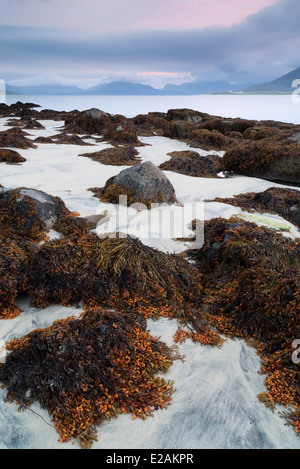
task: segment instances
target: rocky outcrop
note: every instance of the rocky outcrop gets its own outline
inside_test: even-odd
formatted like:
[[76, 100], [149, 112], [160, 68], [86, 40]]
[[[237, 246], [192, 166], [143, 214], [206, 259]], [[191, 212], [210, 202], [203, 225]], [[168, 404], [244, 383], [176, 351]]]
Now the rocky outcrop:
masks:
[[35, 242], [46, 239], [47, 232], [52, 228], [62, 233], [76, 235], [76, 233], [84, 232], [88, 230], [88, 223], [83, 219], [77, 218], [75, 214], [69, 211], [62, 200], [58, 197], [52, 196], [42, 191], [29, 188], [24, 188], [10, 189], [0, 188], [0, 222], [20, 235]]
[[201, 128], [206, 129], [212, 131], [217, 131], [225, 135], [229, 135], [227, 134], [234, 131], [239, 132], [243, 134], [247, 129], [256, 125], [257, 121], [238, 118], [229, 119], [229, 118], [225, 119], [220, 117], [211, 116], [202, 123]]
[[0, 147], [7, 147], [25, 149], [32, 148], [36, 148], [36, 145], [29, 139], [25, 137], [29, 135], [30, 134], [28, 134], [17, 127], [13, 127], [13, 128], [0, 132]]
[[199, 177], [218, 177], [218, 173], [222, 172], [224, 168], [223, 163], [223, 159], [216, 155], [212, 155], [202, 156], [198, 153], [194, 151], [185, 151], [177, 151], [169, 153], [171, 159], [165, 162], [158, 167], [163, 170], [174, 171], [174, 172], [190, 176]]
[[162, 113], [153, 113], [151, 112], [147, 114], [140, 114], [133, 118], [132, 122], [136, 131], [139, 136], [152, 136], [156, 135], [163, 136], [167, 132], [168, 126], [168, 122], [165, 117], [160, 115]]
[[204, 243], [201, 249], [188, 251], [188, 257], [195, 263], [202, 275], [204, 307], [210, 322], [219, 332], [232, 337], [244, 338], [257, 348], [263, 364], [260, 373], [267, 375], [265, 382], [268, 392], [263, 394], [270, 405], [281, 404], [290, 406], [289, 423], [293, 421], [295, 432], [299, 426], [299, 395], [297, 395], [296, 384], [298, 380], [297, 366], [291, 359], [291, 344], [295, 337], [299, 337], [299, 315], [300, 293], [299, 260], [299, 239], [293, 240], [267, 228], [232, 217], [228, 220], [221, 218], [204, 221]]
[[[38, 223], [47, 229], [52, 228], [57, 218], [57, 203], [54, 197], [51, 196], [44, 192], [38, 190], [25, 188], [19, 188], [21, 189], [10, 190], [0, 189], [0, 208], [2, 212], [2, 218], [5, 218], [5, 222], [10, 225], [13, 229], [18, 230], [21, 228], [19, 224], [20, 218], [23, 222], [22, 225], [26, 230], [31, 228]], [[9, 219], [8, 213], [3, 212], [10, 212], [15, 215]]]
[[122, 122], [112, 123], [104, 130], [103, 135], [103, 139], [110, 142], [114, 144], [125, 144], [138, 145], [142, 145], [138, 138], [138, 136], [132, 124], [126, 120]]
[[199, 111], [194, 110], [185, 108], [181, 109], [170, 109], [166, 114], [166, 119], [169, 121], [177, 120], [181, 120], [192, 123], [197, 124], [199, 124], [206, 120], [209, 116], [209, 114], [203, 113]]
[[149, 209], [152, 203], [166, 203], [171, 204], [176, 202], [175, 189], [165, 174], [151, 162], [144, 163], [121, 171], [118, 175], [109, 179], [103, 189], [91, 189], [101, 200], [117, 204], [119, 203], [119, 196], [123, 195], [127, 195], [127, 204], [130, 205], [134, 203], [144, 203]]
[[256, 193], [254, 192], [236, 195], [231, 198], [217, 198], [213, 201], [230, 204], [241, 208], [250, 212], [256, 211], [262, 213], [266, 212], [271, 213], [276, 213], [300, 228], [300, 191], [294, 189], [277, 187], [273, 187], [263, 192]]
[[87, 146], [91, 146], [94, 144], [85, 142], [80, 136], [76, 135], [69, 135], [63, 132], [59, 133], [61, 134], [54, 135], [50, 137], [41, 137], [43, 136], [37, 137], [34, 141], [35, 143], [56, 144], [72, 145]]
[[242, 141], [231, 148], [227, 150], [223, 158], [224, 162], [225, 171], [231, 171], [238, 174], [275, 181], [293, 184], [300, 184], [300, 144], [288, 139], [280, 140], [266, 139], [258, 142], [249, 142]]
[[0, 116], [3, 117], [21, 116], [23, 114], [29, 114], [31, 113], [35, 115], [40, 113], [34, 109], [32, 108], [41, 107], [37, 104], [31, 103], [23, 103], [19, 101], [15, 103], [10, 105], [8, 105], [4, 103], [0, 103]]
[[138, 152], [134, 147], [115, 146], [117, 147], [108, 148], [101, 150], [97, 152], [87, 153], [79, 155], [80, 156], [91, 158], [93, 160], [106, 165], [123, 166], [123, 165], [130, 166], [136, 165], [141, 163], [141, 160], [138, 156], [137, 158]]
[[243, 135], [245, 139], [252, 140], [257, 141], [255, 140], [260, 140], [274, 136], [279, 134], [279, 130], [275, 127], [262, 126], [260, 127], [250, 127], [246, 129]]
[[110, 124], [111, 120], [111, 116], [107, 113], [96, 108], [92, 108], [85, 111], [80, 112], [76, 111], [69, 113], [65, 120], [65, 131], [85, 134], [85, 133], [98, 135], [102, 134], [103, 130]]
[[14, 164], [21, 163], [26, 161], [26, 159], [22, 157], [19, 153], [13, 150], [7, 149], [0, 149], [0, 162], [5, 162], [9, 164]]
[[197, 148], [201, 148], [205, 150], [224, 150], [230, 146], [230, 139], [217, 130], [208, 130], [200, 127], [196, 124], [192, 122], [181, 120], [174, 120], [169, 123], [168, 131], [168, 135], [170, 138], [174, 138], [185, 141], [187, 143], [191, 146]]
[[18, 127], [26, 129], [45, 129], [45, 128], [41, 123], [34, 119], [30, 118], [24, 118], [18, 119], [12, 118], [7, 121], [5, 125], [8, 126]]

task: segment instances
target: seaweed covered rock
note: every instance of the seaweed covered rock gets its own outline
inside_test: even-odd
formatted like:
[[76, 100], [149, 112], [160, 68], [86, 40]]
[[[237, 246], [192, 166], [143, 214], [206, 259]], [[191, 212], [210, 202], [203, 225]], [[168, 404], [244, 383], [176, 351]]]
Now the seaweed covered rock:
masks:
[[231, 139], [243, 139], [244, 137], [242, 133], [237, 131], [230, 131], [227, 136]]
[[196, 131], [198, 126], [194, 123], [189, 121], [181, 120], [171, 120], [173, 121], [169, 122], [167, 134], [168, 137], [186, 141], [191, 139]]
[[161, 164], [159, 168], [163, 170], [173, 171], [178, 173], [196, 177], [218, 177], [218, 173], [222, 172], [224, 168], [222, 158], [216, 155], [212, 155], [202, 156], [198, 153], [194, 151], [190, 151], [176, 151], [167, 154], [171, 156], [171, 159]]
[[279, 130], [275, 127], [262, 126], [260, 127], [251, 127], [246, 129], [243, 135], [245, 139], [254, 140], [260, 140], [274, 136], [279, 134]]
[[22, 157], [19, 153], [13, 150], [7, 149], [0, 149], [0, 162], [5, 162], [9, 164], [14, 164], [21, 163], [26, 161], [26, 159]]
[[88, 231], [88, 225], [87, 221], [78, 217], [67, 209], [63, 201], [58, 197], [54, 197], [42, 191], [28, 188], [4, 189], [0, 189], [0, 221], [6, 226], [11, 228], [17, 233], [22, 234], [25, 239], [29, 239], [35, 242], [41, 241], [46, 239], [46, 233], [52, 228], [62, 233], [69, 235], [80, 235]]
[[[200, 286], [197, 287], [200, 277], [196, 269], [180, 258], [166, 254], [146, 246], [138, 240], [132, 237], [120, 238], [100, 238], [94, 233], [75, 240], [68, 238], [49, 241], [42, 245], [32, 261], [32, 275], [31, 282], [33, 301], [35, 305], [44, 307], [54, 303], [77, 304], [81, 301], [85, 304], [95, 303], [123, 309], [143, 311], [146, 305], [160, 307], [165, 301], [176, 309], [181, 308], [183, 300], [175, 305], [175, 297], [179, 296], [191, 302], [198, 296]], [[187, 290], [189, 284], [195, 286], [195, 292]]]
[[257, 177], [273, 181], [277, 181], [300, 184], [300, 144], [287, 139], [281, 140], [266, 139], [254, 142], [246, 141], [242, 141], [236, 144], [231, 148], [227, 150], [224, 156], [224, 162], [225, 170], [252, 177]]
[[79, 135], [69, 135], [63, 132], [61, 134], [55, 135], [50, 137], [51, 141], [49, 141], [49, 143], [74, 145], [87, 146], [92, 146], [93, 144], [85, 142]]
[[24, 117], [19, 119], [13, 118], [8, 120], [5, 125], [10, 126], [17, 127], [25, 129], [45, 129], [45, 127], [39, 122], [35, 119], [33, 119], [29, 117]]
[[[244, 332], [263, 340], [271, 339], [276, 330], [277, 339], [285, 340], [288, 334], [293, 334], [293, 326], [297, 326], [297, 316], [296, 311], [300, 304], [296, 302], [300, 293], [299, 286], [299, 267], [300, 263], [299, 250], [299, 240], [294, 241], [264, 227], [233, 217], [229, 220], [221, 219], [215, 219], [205, 222], [205, 240], [203, 248], [187, 252], [189, 257], [195, 260], [202, 273], [204, 282], [209, 289], [208, 298], [212, 295], [212, 303], [216, 305], [215, 311], [232, 318], [232, 322], [237, 325], [242, 324]], [[276, 304], [272, 301], [272, 296]]]
[[[142, 318], [155, 318], [163, 316], [178, 319], [179, 330], [175, 340], [180, 341], [189, 337], [196, 341], [207, 345], [218, 346], [223, 343], [221, 337], [210, 328], [199, 305], [203, 294], [200, 271], [180, 256], [167, 254], [146, 246], [138, 240], [132, 237], [100, 238], [93, 233], [78, 239], [62, 239], [49, 241], [43, 244], [33, 257], [29, 291], [32, 297], [32, 302], [34, 306], [43, 308], [52, 304], [75, 305], [82, 304], [86, 307], [97, 306], [112, 308], [123, 313], [136, 314]], [[186, 326], [188, 330], [183, 333], [182, 326]]]
[[32, 108], [36, 108], [41, 106], [40, 105], [32, 103], [23, 103], [19, 101], [17, 101], [17, 102], [10, 105], [8, 105], [4, 103], [0, 103], [0, 116], [3, 117], [7, 117], [20, 116], [26, 114], [30, 114], [35, 115], [39, 114], [39, 112]]
[[101, 150], [97, 152], [90, 153], [86, 153], [78, 155], [90, 158], [95, 161], [97, 161], [103, 164], [110, 165], [121, 166], [126, 165], [131, 166], [136, 165], [141, 163], [140, 157], [137, 157], [138, 151], [134, 147], [130, 146], [129, 147], [125, 146], [115, 146], [117, 147], [108, 148]]
[[166, 114], [166, 119], [169, 121], [179, 120], [188, 122], [196, 124], [198, 124], [205, 120], [209, 117], [209, 114], [204, 113], [191, 109], [183, 108], [181, 109], [169, 109], [167, 113]]
[[297, 226], [300, 227], [300, 191], [288, 188], [273, 187], [263, 192], [256, 193], [254, 192], [236, 195], [231, 198], [217, 198], [213, 201], [230, 204], [239, 207], [250, 212], [256, 211], [261, 213], [265, 212], [272, 213], [276, 213]]
[[230, 140], [220, 132], [216, 130], [211, 131], [206, 129], [198, 129], [192, 134], [190, 142], [188, 143], [192, 146], [199, 148], [198, 147], [209, 150], [212, 149], [221, 150], [225, 150], [230, 144]]
[[156, 166], [151, 162], [146, 162], [121, 171], [118, 175], [108, 179], [103, 189], [91, 189], [101, 200], [117, 204], [119, 203], [119, 196], [123, 195], [127, 196], [127, 204], [142, 203], [151, 208], [151, 203], [166, 203], [171, 204], [176, 202], [175, 189], [165, 174]]
[[18, 127], [13, 127], [13, 128], [0, 132], [0, 147], [8, 147], [24, 149], [32, 148], [36, 148], [36, 145], [30, 139], [26, 138], [28, 134], [23, 131]]
[[242, 134], [249, 128], [253, 128], [257, 123], [256, 121], [252, 120], [242, 119], [240, 118], [226, 119], [219, 117], [210, 116], [210, 118], [206, 119], [204, 123], [202, 123], [201, 128], [206, 129], [212, 131], [217, 131], [225, 135], [227, 135], [232, 132], [238, 132]]
[[227, 219], [217, 218], [205, 222], [204, 246], [200, 249], [188, 252], [188, 257], [194, 260], [202, 274], [205, 307], [211, 322], [219, 331], [233, 337], [243, 337], [252, 342], [260, 352], [263, 362], [263, 372], [268, 373], [266, 380], [269, 398], [273, 402], [292, 407], [296, 413], [293, 418], [296, 427], [300, 432], [300, 423], [296, 415], [300, 405], [300, 398], [296, 391], [297, 375], [298, 370], [291, 359], [291, 345], [295, 337], [299, 337], [300, 331], [299, 317], [300, 311], [300, 248], [299, 239], [292, 240], [264, 227], [235, 218]]
[[182, 121], [175, 120], [169, 123], [168, 132], [168, 136], [181, 140], [187, 143], [191, 146], [198, 148], [202, 148], [206, 150], [214, 149], [217, 150], [225, 150], [231, 144], [230, 139], [217, 130], [210, 130], [203, 128], [201, 128], [193, 122], [180, 120]]
[[138, 136], [134, 127], [129, 121], [124, 121], [122, 122], [115, 122], [111, 123], [103, 132], [103, 139], [110, 142], [119, 144], [119, 143], [135, 145], [142, 145], [138, 138]]
[[35, 144], [36, 143], [51, 144], [57, 143], [51, 138], [53, 137], [45, 137], [41, 136], [34, 139]]
[[71, 112], [65, 111], [59, 111], [51, 109], [43, 109], [41, 110], [40, 110], [38, 115], [35, 119], [44, 120], [51, 120], [59, 122], [63, 122], [67, 117], [71, 113], [75, 111], [69, 111]]
[[175, 357], [175, 352], [150, 334], [137, 319], [134, 315], [122, 315], [114, 311], [106, 311], [98, 308], [88, 310], [80, 317], [56, 321], [53, 325], [45, 329], [38, 329], [19, 339], [14, 339], [6, 345], [8, 352], [6, 362], [0, 365], [0, 381], [7, 391], [6, 401], [17, 403], [24, 410], [36, 402], [52, 416], [53, 422], [62, 443], [76, 437], [82, 448], [90, 448], [97, 437], [97, 428], [104, 420], [114, 418], [123, 413], [144, 419], [159, 409], [165, 408], [170, 404], [173, 391], [173, 383], [157, 376], [158, 373], [165, 373], [171, 366]]
[[23, 238], [6, 227], [0, 221], [0, 319], [12, 319], [20, 313], [20, 309], [15, 303], [17, 296], [25, 291], [28, 286], [28, 282], [30, 266], [30, 260], [37, 247], [29, 241], [24, 240]]
[[81, 112], [70, 112], [65, 119], [65, 130], [70, 132], [81, 133], [98, 134], [102, 134], [103, 130], [108, 127], [111, 122], [111, 118], [110, 114], [96, 108], [92, 108]]
[[132, 122], [138, 135], [147, 136], [152, 136], [156, 135], [163, 136], [167, 132], [168, 128], [168, 122], [166, 118], [162, 117], [161, 113], [150, 112], [147, 114], [140, 114], [133, 118]]

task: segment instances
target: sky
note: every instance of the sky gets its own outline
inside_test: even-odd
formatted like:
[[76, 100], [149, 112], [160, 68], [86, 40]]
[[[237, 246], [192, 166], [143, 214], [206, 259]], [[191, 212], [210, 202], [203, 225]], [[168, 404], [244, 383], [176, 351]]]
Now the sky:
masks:
[[84, 88], [118, 80], [124, 80], [148, 84], [161, 89], [166, 83], [179, 84], [192, 81], [217, 81], [222, 80], [240, 84], [258, 83], [274, 79], [300, 66], [300, 0], [0, 0], [0, 78], [13, 85], [63, 84], [80, 86]]

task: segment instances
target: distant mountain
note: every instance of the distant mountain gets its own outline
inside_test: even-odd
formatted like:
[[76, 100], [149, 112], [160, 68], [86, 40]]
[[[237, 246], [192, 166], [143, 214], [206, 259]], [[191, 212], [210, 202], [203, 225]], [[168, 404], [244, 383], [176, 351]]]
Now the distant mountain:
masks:
[[80, 88], [75, 86], [53, 85], [24, 86], [22, 87], [12, 86], [8, 84], [6, 86], [6, 92], [9, 94], [32, 95], [78, 95], [83, 94], [84, 90]]
[[88, 89], [85, 94], [98, 95], [153, 95], [160, 94], [159, 91], [151, 86], [142, 84], [122, 81], [113, 82], [108, 84], [99, 85]]
[[241, 86], [247, 86], [245, 85], [235, 85], [225, 81], [202, 81], [198, 82], [187, 83], [180, 85], [175, 85], [167, 84], [163, 89], [163, 94], [174, 95], [197, 95], [202, 94], [217, 93], [235, 91], [240, 90]]
[[74, 86], [52, 85], [44, 85], [25, 87], [19, 87], [8, 85], [6, 87], [8, 94], [33, 95], [144, 95], [152, 95], [156, 96], [171, 95], [197, 95], [209, 93], [219, 93], [239, 90], [242, 85], [233, 85], [224, 81], [219, 81], [215, 82], [205, 81], [190, 83], [186, 83], [179, 85], [168, 84], [162, 89], [158, 89], [148, 85], [123, 81], [117, 81], [106, 84], [101, 84], [97, 86], [85, 89]]
[[300, 66], [298, 68], [272, 81], [247, 87], [240, 90], [244, 93], [265, 94], [284, 94], [291, 93], [296, 89], [291, 87], [294, 80], [300, 80]]

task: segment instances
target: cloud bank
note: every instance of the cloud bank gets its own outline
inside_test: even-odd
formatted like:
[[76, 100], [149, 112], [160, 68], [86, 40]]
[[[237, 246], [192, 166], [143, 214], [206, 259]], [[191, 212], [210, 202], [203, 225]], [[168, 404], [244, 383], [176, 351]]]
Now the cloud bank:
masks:
[[[179, 79], [214, 80], [224, 79], [240, 83], [273, 79], [299, 66], [300, 37], [299, 32], [300, 4], [299, 0], [280, 0], [276, 3], [268, 6], [239, 23], [228, 26], [215, 26], [193, 29], [161, 29], [131, 30], [113, 33], [53, 28], [6, 26], [0, 27], [0, 77], [8, 81], [35, 76], [43, 76], [47, 81], [47, 76], [58, 76], [65, 80], [71, 79], [79, 82], [88, 78], [99, 82], [111, 75], [137, 77], [139, 81], [151, 80], [151, 72], [154, 79], [160, 76], [161, 80], [170, 81]], [[176, 0], [163, 0], [170, 3]], [[194, 0], [186, 0], [188, 4]]]

